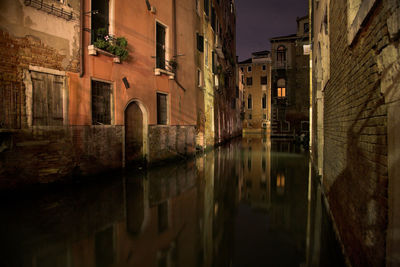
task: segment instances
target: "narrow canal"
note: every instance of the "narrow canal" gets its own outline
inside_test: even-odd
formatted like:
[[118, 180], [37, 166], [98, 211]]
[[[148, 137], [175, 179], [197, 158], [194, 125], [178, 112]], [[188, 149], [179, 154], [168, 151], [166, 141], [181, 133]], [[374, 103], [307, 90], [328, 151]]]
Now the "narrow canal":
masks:
[[160, 267], [181, 266], [343, 266], [343, 260], [321, 197], [321, 188], [311, 174], [307, 150], [288, 141], [276, 141], [264, 136], [236, 140], [187, 162], [176, 163], [146, 171], [138, 170], [116, 175], [113, 179], [99, 179], [95, 182], [80, 183], [44, 190], [38, 190], [2, 196], [0, 230], [0, 266], [63, 267], [156, 266]]

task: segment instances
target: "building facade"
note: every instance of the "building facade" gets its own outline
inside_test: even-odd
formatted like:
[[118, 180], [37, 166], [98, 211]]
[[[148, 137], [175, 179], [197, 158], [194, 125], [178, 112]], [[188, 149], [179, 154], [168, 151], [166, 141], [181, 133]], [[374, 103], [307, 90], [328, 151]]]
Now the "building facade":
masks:
[[40, 182], [46, 183], [75, 174], [93, 174], [104, 170], [120, 168], [138, 162], [152, 163], [176, 157], [185, 157], [195, 154], [196, 148], [205, 149], [241, 133], [241, 127], [235, 80], [235, 7], [233, 1], [201, 1], [177, 0], [161, 1], [69, 0], [65, 1], [39, 0], [19, 1], [4, 1], [0, 4], [1, 16], [2, 49], [4, 65], [4, 73], [1, 78], [2, 87], [1, 134], [1, 186], [7, 187]]
[[271, 38], [272, 78], [272, 83], [271, 88], [272, 96], [271, 134], [277, 136], [290, 136], [303, 134], [309, 132], [309, 57], [304, 55], [303, 46], [309, 43], [309, 27], [308, 16], [297, 19], [297, 33], [292, 35]]
[[239, 62], [238, 66], [240, 90], [243, 91], [242, 111], [243, 127], [243, 133], [260, 133], [269, 131], [271, 118], [271, 56], [269, 51], [260, 51], [252, 54], [252, 58]]
[[312, 81], [313, 93], [312, 155], [314, 164], [320, 175], [323, 188], [345, 252], [352, 266], [400, 266], [400, 239], [398, 234], [400, 227], [400, 191], [399, 174], [400, 142], [398, 133], [400, 104], [399, 91], [399, 59], [400, 7], [398, 1], [353, 0], [325, 1], [312, 1], [313, 43], [313, 77]]

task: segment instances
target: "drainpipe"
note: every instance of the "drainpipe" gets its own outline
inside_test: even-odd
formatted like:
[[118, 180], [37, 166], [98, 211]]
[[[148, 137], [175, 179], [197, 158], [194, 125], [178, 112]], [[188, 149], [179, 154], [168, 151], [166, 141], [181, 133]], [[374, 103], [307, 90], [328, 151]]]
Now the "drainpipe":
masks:
[[84, 74], [84, 34], [84, 1], [86, 0], [80, 0], [80, 73], [79, 77], [82, 78]]

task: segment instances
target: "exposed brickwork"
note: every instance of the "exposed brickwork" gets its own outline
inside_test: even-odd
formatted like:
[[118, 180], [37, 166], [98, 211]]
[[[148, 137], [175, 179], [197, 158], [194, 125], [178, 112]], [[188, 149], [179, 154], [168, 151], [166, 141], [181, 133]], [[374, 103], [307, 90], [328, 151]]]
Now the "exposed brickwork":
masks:
[[185, 157], [190, 156], [195, 154], [195, 126], [167, 126], [149, 125], [149, 162], [155, 162], [161, 160], [165, 160], [176, 157]]
[[333, 215], [337, 223], [341, 237], [350, 260], [354, 266], [385, 266], [385, 250], [387, 219], [387, 181], [388, 177], [387, 160], [387, 110], [384, 99], [380, 92], [380, 78], [377, 65], [377, 56], [389, 42], [386, 21], [388, 14], [388, 9], [380, 2], [371, 15], [367, 23], [362, 29], [360, 35], [351, 48], [347, 42], [347, 21], [342, 14], [347, 14], [347, 0], [330, 1], [330, 51], [331, 55], [330, 70], [330, 80], [325, 88], [324, 115], [325, 138], [324, 159], [324, 181]]
[[122, 168], [122, 138], [123, 126], [71, 126], [69, 127], [36, 127], [32, 130], [23, 130], [13, 134], [11, 144], [8, 149], [0, 154], [0, 188], [7, 188], [38, 183], [47, 183], [70, 178], [72, 174], [78, 174], [85, 175], [98, 173], [104, 170], [118, 168]]

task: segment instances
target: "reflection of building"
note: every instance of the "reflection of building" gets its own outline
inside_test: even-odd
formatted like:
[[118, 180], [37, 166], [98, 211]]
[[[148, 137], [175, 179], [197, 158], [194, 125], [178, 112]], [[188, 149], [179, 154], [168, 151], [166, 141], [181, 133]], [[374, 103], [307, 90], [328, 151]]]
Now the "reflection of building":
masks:
[[242, 165], [243, 173], [242, 196], [242, 200], [250, 204], [254, 209], [268, 210], [271, 204], [271, 182], [270, 178], [271, 172], [271, 164], [270, 160], [271, 150], [271, 141], [268, 135], [261, 138], [245, 138], [242, 142]]
[[251, 58], [238, 63], [239, 81], [240, 87], [243, 88], [242, 117], [244, 125], [244, 133], [253, 132], [258, 132], [267, 131], [269, 128], [271, 116], [271, 56], [269, 51], [262, 51], [253, 53]]
[[298, 134], [309, 131], [309, 57], [303, 54], [303, 45], [308, 43], [309, 39], [309, 28], [308, 17], [297, 18], [297, 25], [298, 27], [297, 34], [287, 36], [275, 37], [271, 39], [272, 77], [272, 83], [271, 88], [272, 100], [271, 131], [272, 135], [290, 135], [294, 133]]

